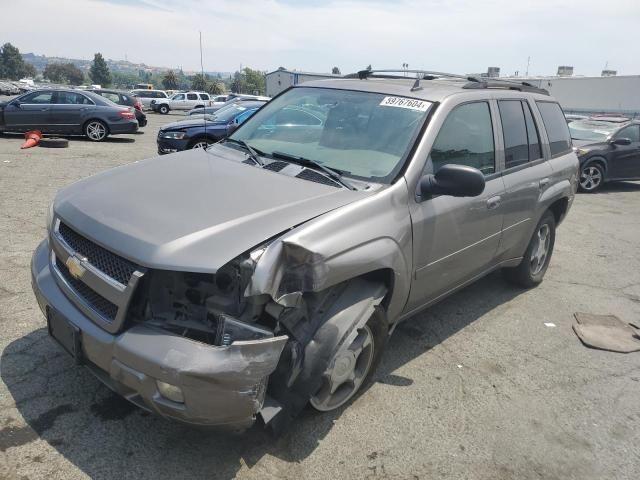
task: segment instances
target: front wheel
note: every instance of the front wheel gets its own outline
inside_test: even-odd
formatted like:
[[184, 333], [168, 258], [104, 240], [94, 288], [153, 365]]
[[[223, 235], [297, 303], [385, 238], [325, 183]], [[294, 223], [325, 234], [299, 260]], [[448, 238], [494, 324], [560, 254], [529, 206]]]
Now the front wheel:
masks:
[[204, 139], [197, 139], [191, 144], [189, 148], [192, 149], [205, 149], [213, 143], [208, 140]]
[[555, 218], [552, 212], [547, 211], [537, 225], [521, 263], [517, 267], [511, 268], [504, 268], [503, 272], [506, 279], [520, 286], [527, 288], [534, 287], [541, 283], [548, 267], [553, 251], [555, 240], [556, 223]]
[[385, 314], [381, 307], [376, 307], [374, 313], [364, 326], [358, 330], [356, 337], [349, 345], [343, 345], [339, 351], [335, 353], [322, 377], [322, 383], [319, 389], [310, 399], [310, 405], [316, 410], [325, 412], [337, 409], [354, 397], [368, 381], [378, 364], [385, 346], [388, 335], [388, 331]]
[[104, 140], [108, 135], [108, 131], [107, 127], [105, 123], [99, 120], [92, 120], [85, 125], [85, 135], [92, 141], [96, 142], [100, 142]]
[[159, 108], [159, 112], [164, 115], [168, 114], [169, 112], [169, 107], [166, 105], [161, 105]]
[[583, 192], [590, 193], [594, 192], [600, 188], [604, 180], [605, 172], [601, 164], [597, 163], [591, 163], [582, 168], [580, 175], [579, 189]]

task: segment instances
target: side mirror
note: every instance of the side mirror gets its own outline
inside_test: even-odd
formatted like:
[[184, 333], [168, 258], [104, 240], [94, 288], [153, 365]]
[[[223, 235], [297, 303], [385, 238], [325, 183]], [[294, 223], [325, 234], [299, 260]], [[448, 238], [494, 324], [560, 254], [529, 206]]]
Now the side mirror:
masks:
[[467, 166], [455, 164], [448, 164], [441, 167], [435, 175], [424, 175], [420, 181], [420, 195], [424, 198], [434, 195], [445, 195], [459, 197], [474, 197], [479, 195], [484, 191], [485, 185], [485, 178], [481, 171], [475, 168]]
[[610, 143], [615, 146], [627, 146], [632, 144], [631, 139], [627, 138], [617, 138], [613, 140]]
[[15, 107], [17, 108], [21, 108], [21, 102], [19, 100], [15, 100], [11, 102], [10, 105]]

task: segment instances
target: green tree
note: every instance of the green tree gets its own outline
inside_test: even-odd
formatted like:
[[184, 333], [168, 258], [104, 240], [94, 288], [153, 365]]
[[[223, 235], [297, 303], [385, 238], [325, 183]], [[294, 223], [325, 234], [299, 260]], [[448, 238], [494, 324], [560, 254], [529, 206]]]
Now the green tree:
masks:
[[170, 90], [176, 90], [178, 87], [178, 80], [176, 74], [172, 71], [174, 70], [170, 70], [165, 73], [165, 74], [162, 80], [162, 83], [165, 89]]
[[25, 63], [20, 53], [18, 48], [9, 43], [5, 43], [0, 49], [0, 78], [8, 78], [12, 80], [18, 80], [25, 77], [33, 77], [36, 75], [36, 71], [32, 64]]
[[191, 82], [191, 89], [197, 91], [206, 91], [207, 89], [207, 80], [205, 76], [201, 74], [196, 74], [192, 77]]
[[94, 84], [98, 84], [102, 86], [110, 86], [112, 82], [112, 78], [111, 73], [101, 53], [97, 52], [94, 56], [94, 59], [90, 68], [89, 75], [91, 79]]
[[266, 77], [265, 73], [258, 70], [253, 70], [247, 67], [243, 69], [244, 74], [246, 79], [246, 85], [247, 93], [260, 95], [264, 95], [266, 90]]
[[341, 75], [341, 73], [340, 69], [336, 66], [334, 66], [331, 73], [335, 75]]
[[82, 71], [72, 63], [55, 63], [51, 64], [47, 64], [43, 73], [43, 77], [55, 83], [66, 83], [74, 85], [81, 85], [84, 81], [84, 75]]
[[224, 83], [220, 81], [216, 80], [209, 82], [207, 90], [207, 92], [213, 95], [220, 95], [224, 93], [225, 89]]

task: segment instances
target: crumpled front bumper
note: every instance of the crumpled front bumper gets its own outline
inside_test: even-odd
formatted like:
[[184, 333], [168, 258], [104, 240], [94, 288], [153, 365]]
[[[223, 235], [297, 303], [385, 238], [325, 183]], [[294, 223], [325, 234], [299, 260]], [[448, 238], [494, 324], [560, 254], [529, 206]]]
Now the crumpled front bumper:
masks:
[[[246, 428], [250, 426], [263, 405], [268, 377], [275, 369], [288, 337], [284, 336], [254, 341], [235, 342], [228, 346], [212, 346], [141, 325], [136, 326], [116, 335], [110, 334], [91, 321], [67, 298], [57, 284], [49, 264], [48, 243], [45, 239], [34, 252], [31, 265], [33, 289], [40, 307], [45, 315], [52, 308], [80, 330], [81, 359], [99, 379], [113, 390], [139, 406], [169, 418], [192, 424]], [[179, 403], [163, 397], [157, 387], [158, 380], [181, 388], [185, 403]]]

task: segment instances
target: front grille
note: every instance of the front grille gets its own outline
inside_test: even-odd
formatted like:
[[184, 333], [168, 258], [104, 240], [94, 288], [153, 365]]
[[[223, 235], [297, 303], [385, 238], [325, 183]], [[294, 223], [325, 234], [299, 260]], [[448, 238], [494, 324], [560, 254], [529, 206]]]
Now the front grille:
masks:
[[103, 297], [81, 281], [73, 277], [64, 263], [56, 258], [56, 266], [64, 280], [75, 290], [76, 294], [84, 300], [88, 305], [105, 318], [111, 321], [115, 319], [117, 313], [118, 307], [107, 299]]
[[338, 184], [322, 174], [310, 169], [305, 169], [295, 176], [299, 178], [331, 186], [338, 188], [340, 188], [339, 184]]
[[123, 285], [127, 285], [132, 275], [139, 267], [135, 264], [107, 250], [81, 235], [73, 230], [65, 224], [60, 222], [58, 231], [60, 235], [64, 240], [74, 251], [87, 258], [88, 262], [96, 268]]

